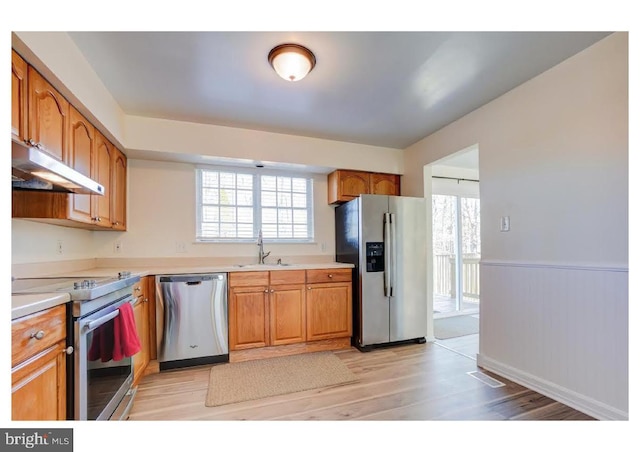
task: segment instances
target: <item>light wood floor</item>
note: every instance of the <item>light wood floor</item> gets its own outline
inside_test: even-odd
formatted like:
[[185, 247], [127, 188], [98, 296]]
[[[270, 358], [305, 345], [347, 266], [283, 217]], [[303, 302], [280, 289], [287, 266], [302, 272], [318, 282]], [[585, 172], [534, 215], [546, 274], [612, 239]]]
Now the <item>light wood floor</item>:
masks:
[[379, 349], [364, 354], [354, 349], [335, 352], [360, 379], [357, 383], [336, 387], [318, 389], [217, 407], [204, 407], [210, 366], [168, 371], [142, 377], [129, 420], [521, 420], [585, 420], [593, 418], [519, 385], [487, 372], [491, 376], [505, 383], [505, 387], [491, 388], [466, 373], [482, 369], [476, 368], [473, 339], [467, 336], [434, 343], [417, 344]]

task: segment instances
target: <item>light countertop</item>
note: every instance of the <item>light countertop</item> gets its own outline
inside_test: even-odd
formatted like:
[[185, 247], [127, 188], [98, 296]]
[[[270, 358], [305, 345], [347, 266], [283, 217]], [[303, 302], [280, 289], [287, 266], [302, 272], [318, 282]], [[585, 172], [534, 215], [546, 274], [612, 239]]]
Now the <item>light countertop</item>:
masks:
[[28, 294], [12, 295], [12, 307], [11, 316], [12, 320], [24, 316], [56, 306], [70, 301], [70, 296], [66, 293], [40, 293], [38, 294]]
[[[98, 267], [90, 269], [68, 272], [56, 275], [47, 275], [48, 278], [57, 276], [85, 278], [96, 277], [116, 277], [120, 271], [130, 271], [132, 275], [144, 276], [153, 275], [166, 275], [200, 273], [225, 273], [232, 272], [300, 270], [354, 268], [353, 264], [337, 263], [315, 263], [311, 264], [292, 264], [288, 265], [266, 264], [228, 265], [206, 266], [161, 266], [128, 267], [122, 268]], [[70, 299], [68, 294], [50, 293], [43, 293], [39, 294], [12, 294], [12, 320], [17, 318], [68, 302]]]

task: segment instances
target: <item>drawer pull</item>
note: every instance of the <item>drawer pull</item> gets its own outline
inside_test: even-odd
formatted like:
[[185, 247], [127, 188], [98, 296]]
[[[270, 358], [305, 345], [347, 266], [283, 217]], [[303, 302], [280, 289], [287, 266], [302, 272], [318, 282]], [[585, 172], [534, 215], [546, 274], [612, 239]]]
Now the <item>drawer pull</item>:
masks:
[[45, 332], [43, 330], [39, 330], [39, 331], [35, 333], [31, 333], [30, 338], [35, 338], [36, 340], [40, 340], [45, 336]]
[[63, 348], [63, 353], [69, 355], [73, 354], [74, 350], [73, 346], [69, 346], [64, 349]]

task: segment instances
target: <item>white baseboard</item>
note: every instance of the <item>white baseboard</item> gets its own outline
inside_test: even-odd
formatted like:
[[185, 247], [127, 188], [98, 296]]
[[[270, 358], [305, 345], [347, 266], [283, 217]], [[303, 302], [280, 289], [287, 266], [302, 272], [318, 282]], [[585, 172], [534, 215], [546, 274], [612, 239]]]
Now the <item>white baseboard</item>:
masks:
[[510, 380], [573, 408], [593, 417], [600, 420], [629, 420], [629, 413], [616, 408], [602, 403], [598, 401], [527, 373], [489, 358], [481, 354], [477, 354], [477, 364], [482, 368], [504, 377]]

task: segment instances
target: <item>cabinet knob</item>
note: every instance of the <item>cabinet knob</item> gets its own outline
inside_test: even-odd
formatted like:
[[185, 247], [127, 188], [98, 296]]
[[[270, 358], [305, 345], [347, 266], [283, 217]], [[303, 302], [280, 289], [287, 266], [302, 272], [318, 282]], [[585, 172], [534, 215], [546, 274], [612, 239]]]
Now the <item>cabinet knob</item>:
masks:
[[145, 297], [144, 300], [144, 302], [148, 302], [149, 301], [148, 298]]
[[35, 338], [36, 340], [40, 340], [45, 336], [45, 332], [42, 330], [39, 331], [35, 333], [31, 333], [30, 338]]
[[311, 290], [313, 288], [310, 286], [308, 286], [308, 290]]
[[70, 346], [64, 349], [63, 348], [63, 353], [69, 355], [73, 354], [74, 350], [73, 346]]
[[333, 278], [333, 275], [332, 274], [328, 274], [329, 279], [330, 278]]
[[274, 289], [271, 289], [270, 292], [273, 293], [274, 293]]
[[118, 226], [120, 224], [117, 220], [116, 222], [112, 222], [112, 226]]
[[264, 292], [267, 293], [270, 291], [267, 289], [265, 289]]

